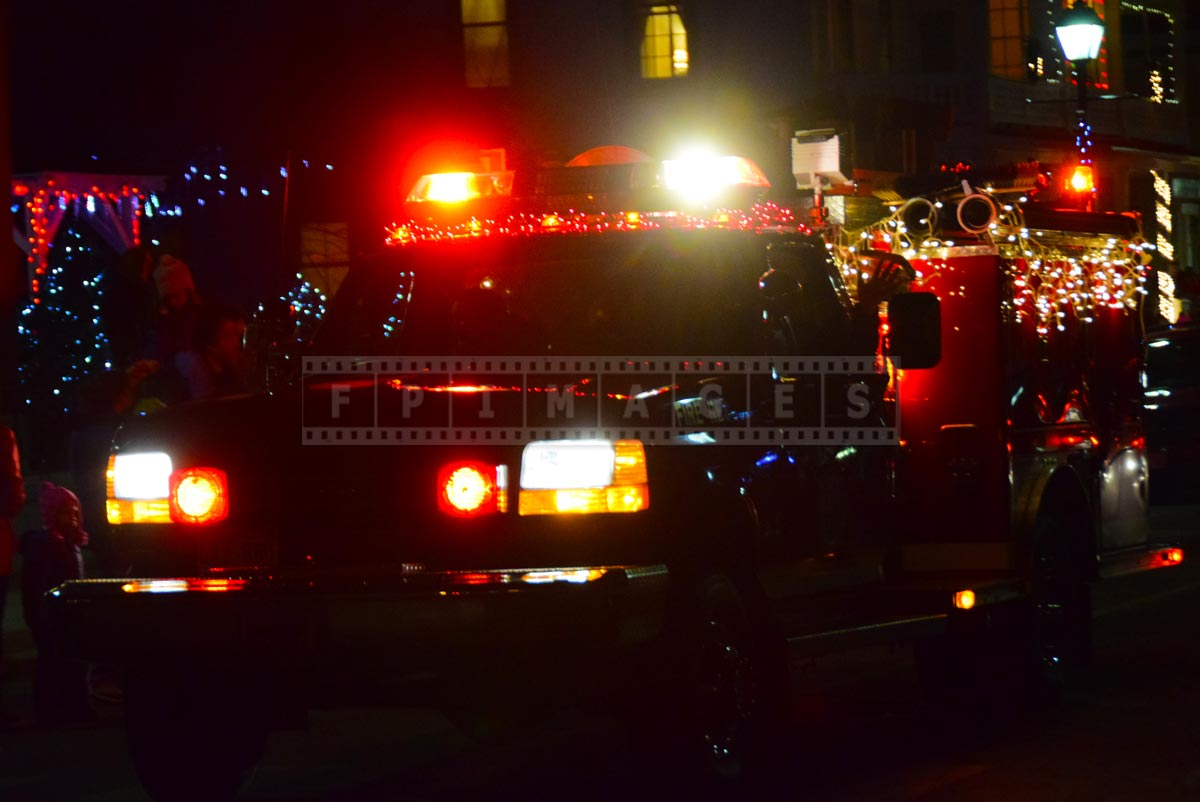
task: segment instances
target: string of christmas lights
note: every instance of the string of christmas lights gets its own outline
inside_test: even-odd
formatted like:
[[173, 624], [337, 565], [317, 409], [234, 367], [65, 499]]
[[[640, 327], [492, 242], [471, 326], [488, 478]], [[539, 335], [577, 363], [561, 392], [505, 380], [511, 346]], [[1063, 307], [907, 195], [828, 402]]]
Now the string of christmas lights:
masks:
[[[891, 215], [857, 231], [842, 231], [828, 247], [853, 294], [861, 274], [869, 280], [867, 250], [891, 252], [915, 262], [917, 285], [930, 281], [950, 257], [949, 249], [964, 245], [981, 245], [995, 248], [1011, 285], [1013, 317], [1018, 321], [1031, 320], [1042, 338], [1049, 337], [1052, 331], [1064, 331], [1068, 313], [1084, 323], [1093, 323], [1100, 308], [1135, 310], [1147, 293], [1148, 266], [1154, 246], [1139, 237], [1129, 241], [1085, 233], [1032, 231], [1025, 224], [1020, 202], [1015, 204], [994, 202], [997, 216], [986, 228], [963, 243], [910, 231], [903, 217], [908, 205], [893, 207]], [[927, 201], [930, 210], [923, 220], [930, 222], [944, 206], [941, 202]]]
[[59, 173], [47, 173], [12, 181], [12, 189], [18, 234], [30, 269], [30, 294], [33, 305], [41, 304], [43, 287], [60, 225], [68, 218], [85, 219], [116, 253], [141, 244], [143, 217], [150, 218], [162, 207], [155, 189], [143, 190], [128, 177]]
[[1176, 19], [1170, 12], [1157, 8], [1148, 7], [1138, 3], [1124, 1], [1119, 4], [1123, 15], [1128, 12], [1161, 17], [1166, 23], [1168, 33], [1166, 37], [1166, 57], [1156, 68], [1152, 68], [1148, 76], [1149, 99], [1153, 102], [1160, 103], [1176, 104], [1180, 102], [1176, 95], [1175, 72], [1175, 57]]
[[297, 283], [280, 299], [287, 303], [296, 324], [296, 337], [298, 342], [307, 341], [315, 331], [316, 325], [325, 315], [328, 300], [325, 294], [313, 284], [304, 279], [302, 274], [296, 273]]
[[[192, 161], [181, 174], [189, 198], [186, 202], [200, 208], [226, 198], [235, 199], [270, 198], [273, 192], [281, 192], [298, 168], [281, 165], [265, 177], [263, 173], [253, 174], [249, 171], [238, 174], [231, 170], [227, 161], [218, 152], [218, 156]], [[334, 171], [333, 163], [299, 159], [299, 170], [328, 173]]]
[[497, 219], [472, 217], [464, 221], [447, 224], [410, 222], [387, 226], [385, 242], [389, 245], [404, 245], [420, 242], [508, 235], [577, 234], [664, 229], [706, 229], [760, 231], [776, 229], [811, 233], [811, 229], [798, 223], [790, 210], [769, 202], [757, 204], [748, 210], [719, 210], [710, 215], [700, 216], [677, 211], [665, 212], [642, 212], [588, 213], [571, 210], [561, 213], [513, 213]]

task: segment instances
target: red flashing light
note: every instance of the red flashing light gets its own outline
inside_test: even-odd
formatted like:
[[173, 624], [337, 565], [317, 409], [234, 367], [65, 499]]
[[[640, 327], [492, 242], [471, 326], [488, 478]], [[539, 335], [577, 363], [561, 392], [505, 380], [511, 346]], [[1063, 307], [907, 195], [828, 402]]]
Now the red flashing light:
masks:
[[1067, 182], [1067, 189], [1077, 193], [1091, 193], [1095, 191], [1094, 174], [1093, 168], [1089, 165], [1076, 165]]
[[169, 503], [171, 520], [181, 523], [200, 524], [211, 524], [225, 519], [228, 515], [228, 485], [225, 471], [213, 468], [188, 468], [173, 472], [170, 478]]
[[493, 173], [455, 172], [428, 174], [421, 177], [415, 184], [407, 197], [409, 203], [431, 202], [443, 204], [459, 204], [483, 198], [507, 196], [511, 194], [512, 171]]
[[425, 200], [449, 203], [463, 202], [479, 197], [479, 191], [475, 186], [474, 173], [443, 173], [429, 176], [430, 181]]
[[502, 499], [504, 491], [497, 480], [499, 471], [496, 467], [477, 462], [455, 462], [441, 467], [437, 481], [439, 510], [447, 514], [459, 517], [469, 517], [501, 511], [504, 505]]

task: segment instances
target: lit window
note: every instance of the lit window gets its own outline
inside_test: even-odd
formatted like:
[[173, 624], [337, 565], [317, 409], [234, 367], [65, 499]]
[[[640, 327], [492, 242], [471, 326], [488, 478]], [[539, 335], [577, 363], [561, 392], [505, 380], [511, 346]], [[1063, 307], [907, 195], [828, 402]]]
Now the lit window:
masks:
[[462, 0], [462, 18], [463, 24], [466, 86], [476, 88], [509, 86], [508, 32], [507, 28], [505, 0]]
[[1027, 62], [1028, 13], [1026, 0], [989, 0], [990, 71], [994, 76], [1018, 80], [1027, 78], [1029, 69]]
[[1175, 18], [1163, 11], [1122, 2], [1120, 22], [1125, 89], [1157, 103], [1173, 102], [1176, 98], [1174, 53], [1175, 45]]
[[689, 56], [686, 31], [677, 5], [654, 5], [648, 6], [641, 52], [643, 78], [651, 79], [670, 78], [686, 76], [689, 68]]

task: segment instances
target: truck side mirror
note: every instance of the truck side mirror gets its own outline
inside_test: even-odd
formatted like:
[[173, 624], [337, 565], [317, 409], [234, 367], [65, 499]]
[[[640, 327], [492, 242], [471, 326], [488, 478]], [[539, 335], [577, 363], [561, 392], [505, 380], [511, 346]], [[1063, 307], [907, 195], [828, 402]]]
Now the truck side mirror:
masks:
[[941, 335], [940, 302], [935, 294], [927, 292], [911, 292], [894, 295], [888, 302], [888, 315], [890, 354], [898, 359], [900, 369], [919, 369], [935, 367], [941, 360]]

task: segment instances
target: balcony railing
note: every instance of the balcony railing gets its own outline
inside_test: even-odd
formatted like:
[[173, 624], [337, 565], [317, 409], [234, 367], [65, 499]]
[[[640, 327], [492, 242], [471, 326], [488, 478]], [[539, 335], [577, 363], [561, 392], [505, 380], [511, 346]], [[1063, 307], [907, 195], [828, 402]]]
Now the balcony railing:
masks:
[[[1133, 97], [1104, 98], [1094, 87], [1090, 92], [1086, 113], [1098, 139], [1113, 142], [1141, 142], [1175, 146], [1186, 146], [1188, 142], [1187, 122], [1183, 107], [1175, 103], [1155, 103], [1145, 98]], [[993, 77], [989, 79], [989, 112], [992, 125], [1010, 125], [1033, 128], [1052, 128], [1069, 132], [1075, 123], [1077, 87], [1069, 82], [1020, 82]]]

